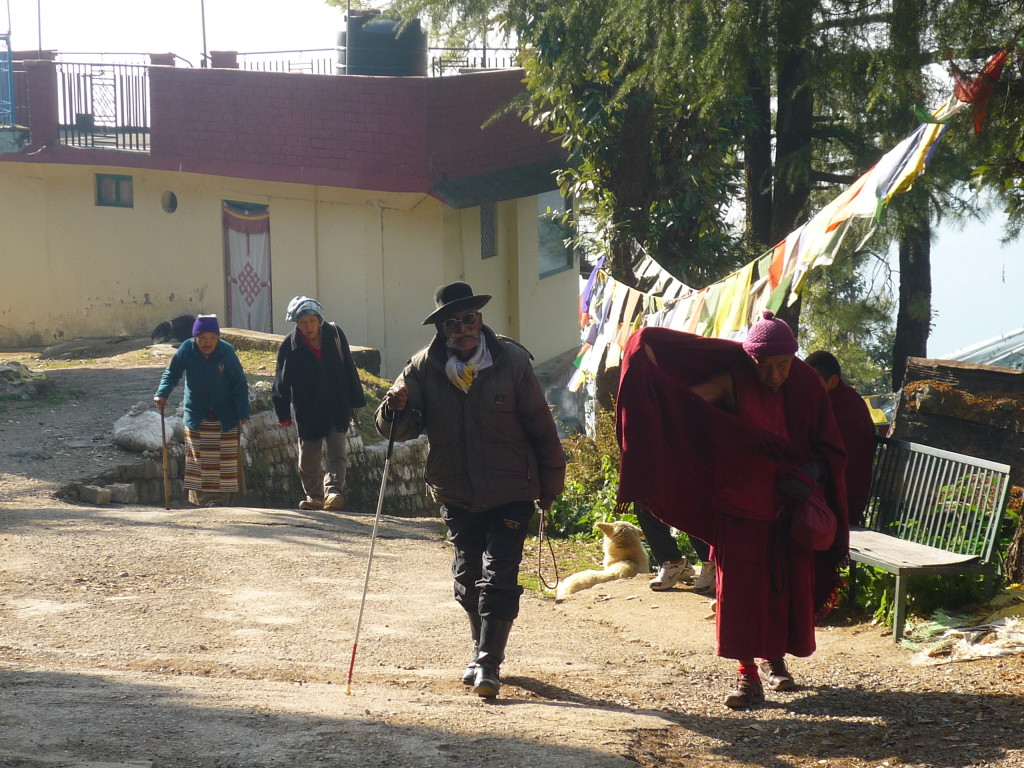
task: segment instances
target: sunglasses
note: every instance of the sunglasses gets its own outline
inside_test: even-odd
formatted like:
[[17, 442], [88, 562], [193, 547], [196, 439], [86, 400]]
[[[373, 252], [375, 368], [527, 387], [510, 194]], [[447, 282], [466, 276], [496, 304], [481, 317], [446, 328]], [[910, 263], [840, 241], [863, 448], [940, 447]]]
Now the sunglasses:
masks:
[[472, 327], [476, 322], [480, 313], [472, 312], [466, 312], [462, 318], [450, 318], [443, 321], [443, 326], [446, 331], [454, 331], [460, 325], [467, 328]]

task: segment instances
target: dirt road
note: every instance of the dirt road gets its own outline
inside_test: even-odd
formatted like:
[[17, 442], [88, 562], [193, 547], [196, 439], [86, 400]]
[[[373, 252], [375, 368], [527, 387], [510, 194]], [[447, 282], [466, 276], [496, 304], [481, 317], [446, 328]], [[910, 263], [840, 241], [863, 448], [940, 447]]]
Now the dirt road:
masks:
[[[12, 461], [9, 428], [0, 439], [0, 738], [0, 767], [246, 768], [288, 766], [543, 766], [547, 768], [652, 766], [835, 766], [846, 768], [1024, 766], [1023, 659], [1019, 656], [940, 666], [918, 666], [877, 627], [858, 625], [820, 629], [818, 653], [790, 664], [801, 690], [771, 695], [765, 708], [737, 713], [720, 704], [735, 667], [713, 656], [714, 633], [708, 601], [685, 589], [654, 594], [643, 576], [579, 593], [563, 603], [528, 595], [510, 642], [501, 698], [490, 704], [470, 694], [459, 681], [468, 649], [464, 618], [450, 597], [449, 554], [438, 520], [382, 519], [350, 695], [345, 688], [365, 570], [372, 516], [241, 508], [206, 510], [73, 506], [51, 499], [43, 459]], [[61, 447], [61, 425], [73, 419], [72, 408], [93, 408], [84, 389], [80, 395], [31, 412], [42, 455], [51, 452], [62, 466], [110, 450], [101, 438], [96, 451]], [[29, 413], [18, 406], [2, 414], [22, 426]], [[159, 371], [137, 375], [154, 383]]]

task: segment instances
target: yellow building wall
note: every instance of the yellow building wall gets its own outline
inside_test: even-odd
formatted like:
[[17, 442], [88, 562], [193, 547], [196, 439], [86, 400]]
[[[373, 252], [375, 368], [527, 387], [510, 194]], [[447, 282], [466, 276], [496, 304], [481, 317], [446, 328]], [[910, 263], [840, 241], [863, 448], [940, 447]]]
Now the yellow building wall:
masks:
[[461, 271], [451, 268], [447, 271], [446, 282], [462, 279], [470, 283], [476, 293], [492, 294], [492, 298], [483, 311], [485, 322], [497, 332], [515, 338], [531, 351], [537, 364], [579, 347], [578, 316], [578, 267], [541, 279], [539, 271], [536, 198], [530, 197], [497, 203], [497, 256], [487, 259], [480, 258], [480, 209], [476, 207], [461, 210], [462, 254]]
[[[509, 311], [519, 321], [519, 337], [534, 355], [536, 361], [543, 362], [580, 347], [578, 304], [579, 288], [579, 271], [578, 256], [574, 259], [572, 268], [540, 278], [537, 199], [532, 197], [510, 201], [517, 211], [518, 259], [510, 260], [509, 269], [516, 271], [515, 284], [509, 295], [514, 293], [516, 303]], [[574, 297], [568, 302], [565, 297]]]
[[[541, 280], [537, 277], [535, 198], [498, 204], [498, 257], [480, 260], [479, 208], [456, 211], [423, 194], [392, 194], [115, 167], [7, 163], [0, 165], [0, 235], [7, 248], [0, 291], [0, 348], [45, 346], [78, 337], [148, 336], [157, 324], [183, 313], [215, 313], [226, 319], [221, 206], [223, 199], [269, 205], [270, 223], [273, 332], [284, 334], [294, 327], [283, 319], [288, 300], [299, 293], [316, 297], [325, 306], [326, 316], [342, 325], [351, 343], [381, 349], [383, 374], [393, 378], [412, 353], [428, 342], [433, 330], [420, 324], [433, 308], [433, 293], [437, 285], [461, 279], [470, 282], [477, 292], [493, 294], [484, 319], [497, 331], [520, 339], [540, 361], [576, 346], [575, 270]], [[99, 172], [133, 177], [134, 208], [95, 206], [95, 176]], [[163, 199], [173, 192], [178, 204], [173, 214], [164, 211]], [[521, 243], [524, 264], [515, 265]]]
[[[39, 174], [26, 172], [3, 176], [0, 185], [0, 235], [3, 239], [3, 254], [0, 260], [4, 271], [0, 279], [0, 338], [15, 341], [15, 346], [40, 346], [50, 342], [44, 317], [39, 316], [46, 307], [37, 307], [31, 297], [53, 294], [50, 285], [51, 271], [47, 257], [45, 211], [46, 181]], [[8, 194], [16, 190], [18, 194]]]

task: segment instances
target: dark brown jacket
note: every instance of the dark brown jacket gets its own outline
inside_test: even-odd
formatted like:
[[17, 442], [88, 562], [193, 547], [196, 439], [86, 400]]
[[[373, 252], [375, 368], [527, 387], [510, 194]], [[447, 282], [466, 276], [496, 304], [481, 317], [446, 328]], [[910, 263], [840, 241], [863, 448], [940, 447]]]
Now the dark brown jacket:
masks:
[[[513, 502], [532, 500], [551, 501], [564, 489], [565, 458], [548, 405], [531, 366], [529, 352], [513, 340], [498, 336], [484, 325], [481, 333], [491, 353], [493, 365], [481, 371], [467, 394], [450, 383], [445, 371], [447, 352], [443, 335], [415, 354], [395, 382], [409, 387], [408, 407], [395, 425], [395, 441], [409, 440], [426, 431], [430, 445], [426, 469], [426, 481], [436, 502], [480, 512]], [[375, 418], [378, 431], [386, 436], [391, 426], [390, 413], [382, 403]]]

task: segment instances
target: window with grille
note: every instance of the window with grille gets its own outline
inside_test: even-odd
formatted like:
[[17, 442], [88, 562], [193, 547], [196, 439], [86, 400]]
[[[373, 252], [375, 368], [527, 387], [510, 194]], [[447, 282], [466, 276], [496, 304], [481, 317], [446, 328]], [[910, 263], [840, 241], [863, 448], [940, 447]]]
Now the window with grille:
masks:
[[100, 206], [123, 207], [129, 208], [133, 207], [133, 178], [129, 176], [102, 174], [96, 174], [96, 205]]
[[497, 256], [497, 205], [495, 201], [487, 201], [480, 204], [480, 227], [481, 259], [488, 259]]
[[574, 253], [570, 244], [571, 230], [566, 214], [571, 212], [571, 205], [564, 199], [558, 190], [538, 195], [538, 237], [539, 277], [544, 278], [572, 268], [574, 261]]

